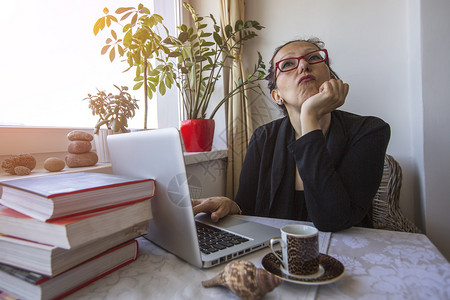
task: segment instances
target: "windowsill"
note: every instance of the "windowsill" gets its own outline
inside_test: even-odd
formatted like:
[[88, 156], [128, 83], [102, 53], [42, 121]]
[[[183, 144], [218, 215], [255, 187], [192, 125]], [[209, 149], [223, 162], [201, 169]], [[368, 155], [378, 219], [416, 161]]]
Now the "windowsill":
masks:
[[[21, 178], [26, 178], [33, 177], [54, 175], [64, 173], [89, 172], [112, 173], [112, 168], [110, 163], [97, 163], [96, 165], [88, 167], [72, 168], [65, 167], [62, 171], [56, 172], [50, 172], [42, 168], [33, 169], [31, 174], [24, 176], [12, 175], [5, 173], [0, 173], [0, 182], [10, 180]], [[227, 152], [226, 148], [221, 150], [213, 150], [209, 152], [185, 152], [184, 155], [186, 165], [193, 165], [199, 163], [223, 159], [227, 159]]]
[[88, 167], [70, 168], [66, 167], [62, 170], [58, 172], [50, 172], [45, 169], [33, 169], [30, 175], [22, 176], [15, 175], [11, 175], [6, 173], [0, 174], [0, 182], [5, 181], [22, 178], [27, 178], [53, 175], [65, 173], [88, 172], [108, 173], [112, 173], [111, 163], [97, 163], [96, 165]]
[[185, 152], [184, 154], [185, 164], [188, 165], [210, 161], [222, 159], [227, 159], [228, 153], [227, 154], [227, 149], [222, 149], [220, 150], [214, 150], [207, 152]]

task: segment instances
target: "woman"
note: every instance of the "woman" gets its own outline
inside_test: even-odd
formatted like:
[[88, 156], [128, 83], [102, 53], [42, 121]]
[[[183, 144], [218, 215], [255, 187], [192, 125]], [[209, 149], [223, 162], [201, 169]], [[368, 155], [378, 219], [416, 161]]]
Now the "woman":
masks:
[[193, 201], [194, 213], [210, 212], [212, 220], [216, 221], [225, 215], [235, 213], [290, 219], [310, 221], [321, 231], [338, 231], [354, 226], [362, 226], [371, 227], [372, 200], [378, 188], [382, 176], [385, 152], [390, 138], [390, 129], [388, 124], [376, 117], [363, 117], [336, 109], [344, 104], [349, 88], [348, 84], [342, 82], [330, 68], [328, 54], [321, 41], [315, 39], [291, 41], [277, 48], [271, 60], [267, 78], [272, 99], [285, 110], [287, 116], [257, 128], [251, 138], [241, 172], [239, 188], [234, 202], [230, 199], [223, 197], [215, 197]]

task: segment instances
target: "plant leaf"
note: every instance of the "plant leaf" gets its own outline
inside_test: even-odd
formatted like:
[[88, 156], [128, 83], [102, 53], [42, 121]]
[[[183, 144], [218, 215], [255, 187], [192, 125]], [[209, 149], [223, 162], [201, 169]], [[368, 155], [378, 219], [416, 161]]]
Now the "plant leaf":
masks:
[[113, 21], [117, 23], [117, 18], [115, 16], [109, 15], [105, 17], [110, 20], [110, 24], [112, 20]]
[[260, 25], [260, 23], [256, 21], [252, 21], [253, 25], [253, 29], [254, 28], [258, 30], [260, 30], [264, 28], [264, 27]]
[[214, 32], [213, 35], [213, 37], [215, 41], [218, 45], [222, 45], [223, 41], [221, 35], [216, 32]]
[[181, 43], [184, 43], [188, 40], [189, 36], [188, 32], [184, 31], [185, 32], [181, 32], [178, 37], [178, 39], [179, 39]]
[[103, 18], [99, 18], [96, 22], [93, 28], [94, 34], [95, 35], [97, 35], [99, 31], [104, 29], [105, 25], [105, 17], [101, 17]]
[[[153, 14], [153, 16], [156, 20], [158, 23], [162, 23], [164, 19], [163, 18], [161, 15], [157, 14]], [[149, 11], [148, 13], [150, 13]]]
[[168, 55], [168, 57], [177, 57], [181, 55], [181, 53], [177, 51], [172, 51], [174, 52], [170, 52]]
[[244, 25], [243, 26], [243, 21], [239, 19], [239, 20], [236, 21], [235, 26], [235, 31], [239, 31], [243, 29]]
[[135, 8], [133, 7], [121, 7], [119, 8], [115, 10], [117, 11], [114, 11], [118, 14], [121, 14], [130, 10], [135, 10]]
[[134, 27], [136, 25], [138, 14], [136, 13], [132, 18], [131, 23], [132, 25], [130, 26]]
[[106, 45], [102, 48], [101, 53], [102, 55], [106, 54], [106, 53], [110, 47], [112, 45]]
[[166, 93], [166, 87], [162, 81], [159, 85], [159, 92], [162, 96], [163, 95]]
[[115, 57], [115, 48], [113, 47], [110, 52], [109, 57], [111, 62], [113, 62]]
[[121, 45], [117, 45], [119, 54], [120, 56], [124, 56], [125, 51], [124, 50], [122, 46]]
[[173, 77], [169, 74], [168, 73], [165, 77], [165, 80], [164, 80], [167, 87], [170, 88], [171, 88], [171, 87], [173, 83]]
[[203, 56], [195, 56], [195, 62], [201, 62], [206, 60], [207, 59]]
[[132, 32], [130, 29], [125, 35], [123, 39], [123, 45], [126, 47], [130, 48], [132, 40]]
[[148, 90], [148, 98], [151, 99], [153, 98], [153, 90], [155, 90], [154, 86], [152, 90], [152, 87], [149, 86], [147, 90]]
[[165, 38], [162, 42], [169, 45], [175, 45], [175, 43], [172, 39], [171, 37], [166, 37], [168, 38]]
[[230, 38], [232, 34], [233, 29], [231, 25], [229, 25], [229, 24], [225, 26], [225, 33], [227, 38]]
[[213, 46], [216, 44], [213, 42], [209, 42], [205, 41], [202, 43], [200, 44], [204, 47], [208, 47]]
[[140, 89], [143, 84], [143, 81], [137, 83], [133, 86], [133, 90], [137, 90]]
[[131, 11], [129, 12], [125, 14], [124, 14], [120, 20], [122, 21], [129, 17], [133, 12], [134, 11]]

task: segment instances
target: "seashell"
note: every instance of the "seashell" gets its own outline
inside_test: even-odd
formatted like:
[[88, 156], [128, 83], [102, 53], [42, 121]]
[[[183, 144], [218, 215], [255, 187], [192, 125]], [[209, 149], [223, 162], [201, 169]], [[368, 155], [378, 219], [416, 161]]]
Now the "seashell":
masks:
[[206, 287], [223, 286], [231, 290], [231, 291], [242, 299], [247, 300], [253, 300], [260, 299], [267, 293], [271, 291], [280, 284], [282, 283], [282, 280], [263, 269], [257, 268], [252, 262], [241, 260], [235, 260], [226, 265], [223, 271], [214, 277], [206, 281], [202, 281], [202, 285]]
[[14, 173], [17, 175], [22, 176], [29, 175], [31, 172], [32, 171], [28, 168], [24, 166], [16, 166], [14, 169]]
[[[7, 159], [2, 163], [2, 167], [4, 171], [12, 175], [17, 175], [14, 170], [17, 166], [22, 166], [28, 168], [30, 171], [34, 169], [36, 165], [36, 160], [32, 155], [28, 154], [22, 154], [18, 155], [15, 155]], [[19, 168], [20, 171], [23, 168]]]

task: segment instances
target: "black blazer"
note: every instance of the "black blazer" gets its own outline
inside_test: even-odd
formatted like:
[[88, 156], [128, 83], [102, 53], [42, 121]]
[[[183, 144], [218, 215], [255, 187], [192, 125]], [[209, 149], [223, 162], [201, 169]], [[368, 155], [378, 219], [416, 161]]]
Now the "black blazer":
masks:
[[331, 113], [331, 125], [325, 137], [320, 129], [313, 131], [296, 140], [293, 128], [288, 117], [281, 118], [256, 129], [251, 138], [241, 172], [239, 187], [235, 199], [244, 214], [291, 219], [299, 219], [299, 213], [293, 210], [291, 205], [294, 200], [295, 186], [295, 164], [304, 183], [304, 196], [308, 218], [320, 231], [338, 231], [354, 226], [366, 226], [371, 227], [372, 201], [381, 181], [386, 150], [390, 137], [390, 126], [377, 117], [365, 117], [338, 110]]

